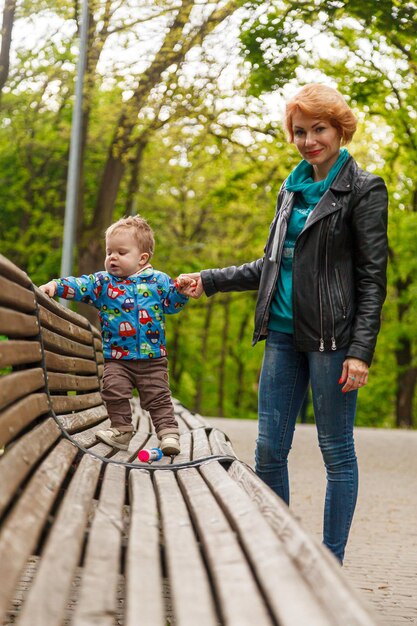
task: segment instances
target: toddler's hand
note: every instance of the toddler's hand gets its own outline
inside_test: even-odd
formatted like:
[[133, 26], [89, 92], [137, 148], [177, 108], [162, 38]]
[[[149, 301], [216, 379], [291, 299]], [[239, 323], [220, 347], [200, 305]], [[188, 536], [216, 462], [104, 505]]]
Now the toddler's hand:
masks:
[[190, 274], [180, 274], [174, 282], [176, 286], [178, 291], [182, 294], [192, 298], [197, 299], [202, 295], [203, 289], [202, 284], [199, 273], [194, 273]]
[[51, 298], [55, 296], [57, 291], [57, 284], [55, 281], [52, 281], [40, 286], [39, 289]]
[[174, 285], [179, 293], [184, 294], [189, 289], [194, 290], [197, 283], [197, 281], [192, 278], [188, 275], [184, 274], [180, 274], [174, 281]]

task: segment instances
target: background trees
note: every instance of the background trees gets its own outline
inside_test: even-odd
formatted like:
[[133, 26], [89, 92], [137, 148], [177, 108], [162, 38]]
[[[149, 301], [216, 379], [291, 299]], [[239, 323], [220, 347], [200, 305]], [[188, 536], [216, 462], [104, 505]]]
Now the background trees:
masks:
[[[298, 158], [279, 130], [282, 96], [308, 80], [323, 80], [339, 86], [360, 117], [360, 130], [351, 151], [363, 166], [382, 174], [390, 187], [390, 286], [371, 383], [361, 394], [359, 420], [371, 425], [411, 425], [415, 419], [416, 353], [416, 286], [417, 190], [414, 173], [416, 162], [416, 5], [375, 0], [369, 3], [319, 0], [315, 3], [225, 0], [205, 4], [190, 0], [142, 0], [90, 0], [89, 47], [84, 96], [82, 157], [77, 236], [77, 272], [91, 272], [103, 263], [102, 235], [106, 225], [124, 213], [141, 212], [150, 220], [157, 237], [156, 266], [171, 273], [239, 263], [261, 256], [279, 185]], [[0, 55], [0, 176], [1, 250], [40, 283], [59, 272], [78, 29], [78, 4], [68, 0], [33, 2], [5, 0]], [[256, 415], [256, 388], [263, 347], [250, 349], [254, 293], [225, 295], [190, 303], [185, 312], [169, 321], [172, 386], [175, 394], [190, 407], [206, 414], [250, 416]]]

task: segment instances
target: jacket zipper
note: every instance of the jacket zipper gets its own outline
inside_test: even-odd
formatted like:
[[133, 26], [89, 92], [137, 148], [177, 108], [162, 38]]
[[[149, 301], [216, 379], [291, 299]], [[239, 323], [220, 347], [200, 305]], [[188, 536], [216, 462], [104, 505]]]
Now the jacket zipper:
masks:
[[341, 285], [340, 273], [339, 268], [335, 267], [336, 280], [337, 286], [341, 305], [342, 307], [343, 315], [343, 319], [346, 319], [347, 315], [347, 308], [344, 300], [343, 293]]
[[[281, 259], [282, 251], [285, 239], [287, 229], [288, 221], [286, 221], [284, 226], [286, 226], [284, 235], [281, 239], [279, 247], [279, 251], [277, 246], [276, 254], [276, 258], [272, 260], [272, 255], [271, 253], [270, 261], [276, 262], [276, 270], [272, 288], [268, 296], [267, 302], [264, 315], [261, 321], [260, 328], [258, 332], [257, 340], [258, 340], [264, 324], [266, 316], [270, 308], [271, 303], [272, 299], [279, 273], [280, 264], [278, 264], [278, 259], [282, 260]], [[291, 201], [292, 197], [288, 200], [284, 206], [281, 211], [283, 212], [288, 206]], [[278, 219], [276, 227], [278, 231]]]
[[332, 351], [337, 349], [335, 337], [335, 318], [333, 304], [331, 296], [330, 287], [328, 277], [328, 242], [330, 229], [330, 225], [328, 225], [327, 230], [326, 236], [325, 253], [325, 275], [327, 292], [329, 300], [332, 318], [332, 326], [331, 347]]
[[322, 306], [321, 285], [321, 276], [319, 273], [319, 282], [318, 286], [319, 296], [320, 321], [320, 340], [319, 351], [322, 352], [324, 351], [324, 347], [323, 328], [323, 321]]
[[133, 285], [134, 285], [134, 292], [135, 306], [137, 330], [137, 342], [136, 340], [137, 348], [137, 359], [140, 359], [140, 341], [141, 325], [139, 321], [139, 313], [138, 292], [138, 286], [136, 280], [135, 281]]

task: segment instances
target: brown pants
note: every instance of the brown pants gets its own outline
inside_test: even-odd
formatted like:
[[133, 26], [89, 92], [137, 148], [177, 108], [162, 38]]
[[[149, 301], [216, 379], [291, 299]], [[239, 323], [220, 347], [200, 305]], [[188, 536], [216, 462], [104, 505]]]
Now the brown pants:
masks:
[[141, 407], [149, 412], [157, 434], [161, 436], [170, 433], [179, 433], [178, 424], [176, 420], [169, 387], [168, 370], [168, 362], [166, 356], [155, 359], [137, 360], [133, 361], [127, 360], [105, 360], [102, 395], [106, 405], [112, 426], [123, 432], [133, 431], [131, 406], [129, 401], [132, 396], [132, 391], [135, 387], [139, 393]]

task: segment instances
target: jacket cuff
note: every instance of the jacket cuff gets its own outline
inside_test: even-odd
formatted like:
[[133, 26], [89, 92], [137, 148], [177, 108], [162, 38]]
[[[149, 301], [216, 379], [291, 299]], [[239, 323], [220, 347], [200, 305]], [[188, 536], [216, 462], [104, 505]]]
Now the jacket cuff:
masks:
[[374, 352], [361, 346], [356, 345], [352, 344], [354, 345], [350, 345], [347, 351], [346, 358], [354, 358], [359, 359], [365, 362], [370, 368], [373, 358]]
[[204, 270], [200, 272], [200, 276], [202, 281], [204, 291], [207, 297], [214, 295], [218, 290], [215, 285], [212, 274], [212, 270]]

